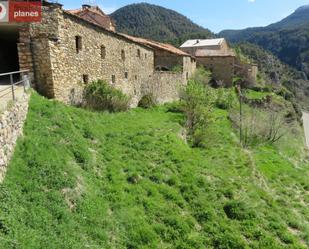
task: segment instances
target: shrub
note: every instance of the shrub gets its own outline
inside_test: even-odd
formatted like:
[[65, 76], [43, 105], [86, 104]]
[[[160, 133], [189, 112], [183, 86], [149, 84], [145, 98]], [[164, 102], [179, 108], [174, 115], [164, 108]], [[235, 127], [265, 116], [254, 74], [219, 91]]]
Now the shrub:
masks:
[[283, 114], [274, 110], [269, 110], [265, 113], [257, 108], [248, 109], [244, 107], [242, 115], [242, 121], [240, 124], [240, 116], [238, 110], [234, 110], [230, 112], [229, 117], [238, 129], [242, 125], [242, 143], [244, 147], [249, 146], [263, 144], [273, 144], [280, 140], [284, 136], [285, 132], [284, 128], [284, 121]]
[[109, 85], [105, 81], [100, 80], [89, 83], [85, 88], [84, 93], [84, 97], [87, 107], [97, 110], [104, 110], [112, 112], [117, 112], [124, 111], [128, 110], [129, 106], [130, 98], [121, 92], [120, 90], [116, 89]]
[[191, 80], [197, 82], [198, 82], [203, 85], [208, 85], [210, 82], [212, 78], [212, 75], [210, 71], [205, 70], [205, 68], [201, 66], [200, 67], [199, 66], [191, 77]]
[[166, 103], [165, 105], [167, 112], [176, 113], [183, 113], [183, 110], [180, 102], [174, 102], [170, 103]]
[[217, 91], [216, 101], [215, 103], [218, 108], [226, 110], [231, 108], [237, 105], [237, 98], [235, 92], [231, 89], [219, 88]]
[[205, 127], [210, 119], [213, 107], [214, 101], [214, 95], [213, 90], [208, 86], [202, 84], [202, 82], [197, 81], [193, 80], [189, 80], [187, 87], [181, 92], [181, 99], [183, 108], [186, 118], [186, 125], [188, 129], [189, 135], [191, 135], [200, 127]]
[[238, 220], [243, 220], [255, 218], [255, 213], [246, 206], [245, 203], [237, 201], [231, 201], [227, 203], [223, 208], [228, 218]]
[[199, 67], [189, 81], [187, 86], [181, 91], [181, 100], [182, 108], [186, 118], [186, 127], [188, 131], [188, 136], [191, 138], [193, 147], [205, 147], [204, 143], [206, 139], [206, 128], [212, 120], [212, 113], [215, 101], [215, 95], [214, 90], [208, 84], [210, 80], [210, 73], [206, 71], [203, 67]]
[[141, 99], [138, 104], [138, 108], [139, 107], [147, 109], [152, 107], [156, 105], [156, 103], [153, 95], [151, 94], [146, 94], [148, 95], [144, 95]]
[[183, 68], [182, 65], [174, 65], [176, 66], [172, 67], [171, 71], [177, 73], [183, 72]]

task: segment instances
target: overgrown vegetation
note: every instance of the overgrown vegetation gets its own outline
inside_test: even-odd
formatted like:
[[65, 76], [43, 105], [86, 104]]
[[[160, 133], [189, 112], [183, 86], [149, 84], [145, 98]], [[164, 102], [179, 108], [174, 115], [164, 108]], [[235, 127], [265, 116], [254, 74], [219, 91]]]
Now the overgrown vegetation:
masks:
[[98, 80], [90, 83], [85, 87], [84, 91], [84, 95], [85, 103], [86, 107], [96, 110], [104, 111], [117, 112], [124, 111], [128, 110], [129, 106], [130, 98], [124, 94], [119, 90], [111, 86], [106, 82], [102, 80]]
[[141, 99], [138, 104], [138, 108], [139, 107], [147, 109], [155, 106], [156, 104], [156, 102], [154, 96], [151, 94], [146, 94], [148, 95], [144, 95]]
[[275, 56], [269, 52], [256, 45], [245, 42], [236, 44], [236, 49], [243, 55], [247, 57], [258, 65], [259, 70], [257, 86], [263, 87], [267, 87], [271, 89], [276, 92], [284, 90], [289, 96], [288, 96], [291, 100], [294, 96], [299, 104], [300, 103], [304, 108], [308, 108], [309, 104], [308, 100], [309, 92], [307, 88], [308, 83], [309, 82], [303, 79], [303, 74], [297, 71], [291, 67], [283, 63]]
[[267, 248], [305, 248], [309, 247], [308, 207], [308, 163], [304, 160], [302, 146], [297, 133], [286, 137], [276, 146], [259, 146], [249, 152], [242, 150], [228, 117], [228, 111], [214, 107], [212, 113], [213, 121], [207, 125], [206, 148], [193, 148], [185, 143], [181, 135], [183, 114], [177, 111], [176, 104], [148, 109], [137, 109], [119, 113], [98, 113], [66, 106], [55, 101], [46, 100], [34, 94], [31, 99], [29, 112], [24, 131], [24, 136], [20, 138], [4, 182], [0, 187], [0, 248], [120, 248]]
[[34, 94], [31, 99], [29, 112], [24, 131], [24, 137], [19, 140], [4, 183], [0, 187], [0, 248], [155, 248], [276, 248], [307, 248], [309, 244], [308, 209], [308, 164], [301, 156], [301, 145], [296, 135], [280, 142], [280, 146], [258, 146], [250, 152], [242, 150], [229, 120], [227, 111], [213, 107], [213, 121], [208, 124], [205, 148], [193, 148], [185, 143], [180, 135], [183, 113], [167, 111], [174, 108], [157, 107], [146, 110], [138, 109], [120, 113], [97, 113], [66, 106], [55, 101], [46, 100]]

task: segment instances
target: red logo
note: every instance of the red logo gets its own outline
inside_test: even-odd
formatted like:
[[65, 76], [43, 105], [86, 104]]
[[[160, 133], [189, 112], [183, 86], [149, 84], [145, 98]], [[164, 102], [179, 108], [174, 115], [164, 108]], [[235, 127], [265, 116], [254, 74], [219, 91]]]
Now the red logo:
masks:
[[42, 18], [42, 5], [41, 1], [17, 2], [13, 1], [9, 1], [9, 21], [12, 22], [40, 22]]

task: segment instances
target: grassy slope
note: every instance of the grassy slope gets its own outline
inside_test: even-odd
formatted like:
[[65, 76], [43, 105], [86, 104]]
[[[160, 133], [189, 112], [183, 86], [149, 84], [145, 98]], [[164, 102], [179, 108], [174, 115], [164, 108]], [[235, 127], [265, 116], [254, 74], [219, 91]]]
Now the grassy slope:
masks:
[[[162, 107], [146, 111], [138, 109], [118, 114], [100, 114], [65, 106], [56, 102], [46, 100], [34, 94], [31, 99], [30, 110], [24, 130], [24, 137], [20, 139], [3, 185], [0, 185], [0, 248], [165, 248], [308, 248], [309, 243], [308, 216], [309, 190], [308, 167], [299, 162], [297, 168], [284, 158], [276, 148], [262, 147], [250, 152], [240, 149], [225, 111], [216, 110], [217, 121], [209, 130], [209, 149], [191, 149], [180, 137], [182, 114], [169, 113]], [[293, 154], [293, 150], [284, 148]]]

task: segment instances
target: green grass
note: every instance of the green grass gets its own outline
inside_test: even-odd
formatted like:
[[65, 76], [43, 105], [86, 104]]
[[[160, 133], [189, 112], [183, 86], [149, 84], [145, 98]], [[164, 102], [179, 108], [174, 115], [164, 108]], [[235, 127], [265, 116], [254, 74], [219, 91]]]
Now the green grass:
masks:
[[268, 96], [275, 96], [275, 94], [274, 93], [266, 92], [262, 92], [251, 90], [246, 90], [246, 93], [245, 94], [248, 99], [262, 99]]
[[118, 114], [98, 113], [66, 106], [55, 101], [49, 101], [33, 93], [23, 136], [19, 140], [4, 182], [0, 187], [0, 248], [84, 248], [181, 248], [309, 248], [309, 198], [308, 165], [302, 162], [295, 166], [281, 154], [292, 149], [266, 146], [248, 151], [242, 149], [227, 117], [227, 111], [215, 109], [215, 121], [207, 131], [208, 136], [207, 146], [203, 149], [191, 148], [181, 137], [183, 114], [167, 112], [167, 107], [158, 107], [147, 110], [137, 109]]

